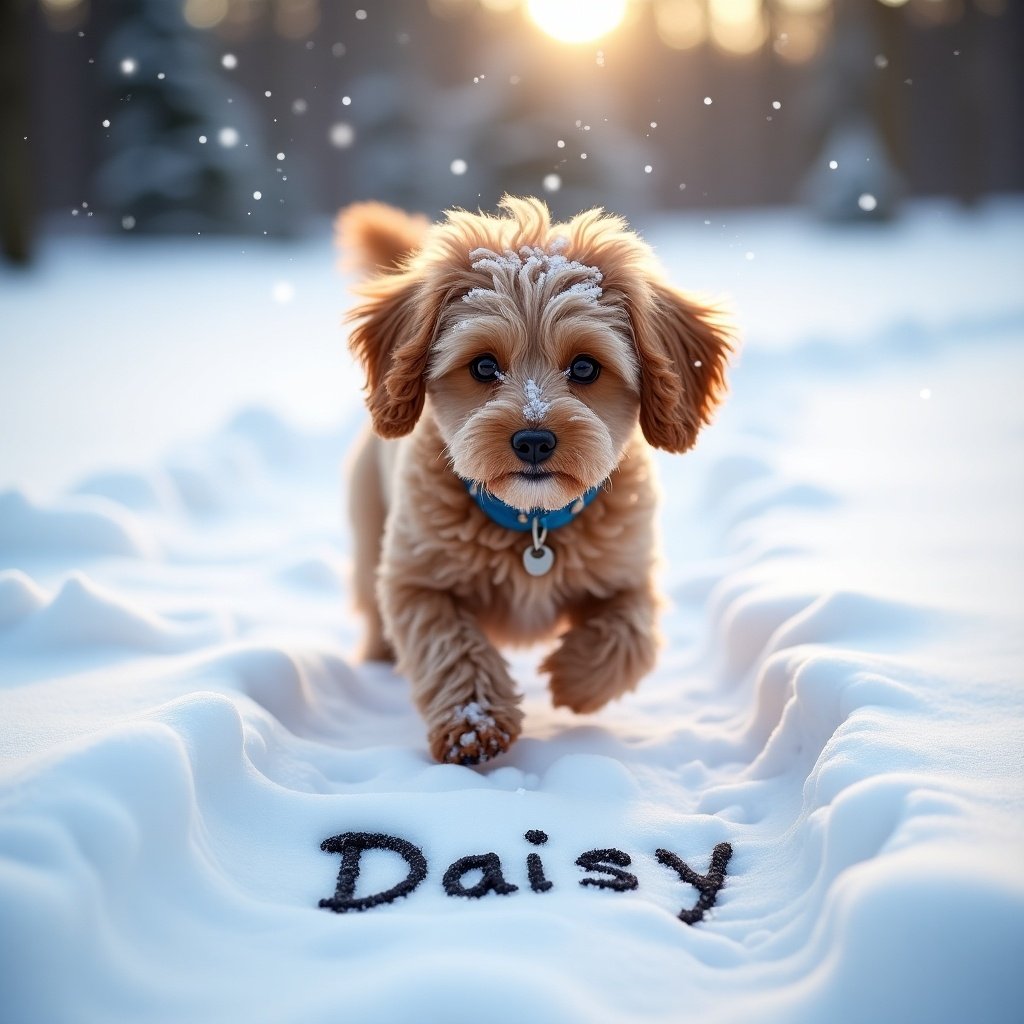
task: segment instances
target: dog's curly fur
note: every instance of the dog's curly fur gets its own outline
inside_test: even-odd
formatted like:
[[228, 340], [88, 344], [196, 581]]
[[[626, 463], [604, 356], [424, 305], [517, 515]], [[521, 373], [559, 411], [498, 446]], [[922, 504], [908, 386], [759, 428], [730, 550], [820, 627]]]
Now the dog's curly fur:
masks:
[[[365, 368], [372, 426], [355, 457], [350, 485], [357, 603], [367, 620], [365, 658], [397, 659], [427, 725], [431, 752], [438, 761], [479, 763], [507, 749], [521, 731], [520, 697], [496, 645], [560, 638], [543, 662], [555, 704], [588, 713], [634, 687], [654, 663], [657, 642], [654, 513], [657, 499], [650, 445], [677, 453], [689, 450], [723, 396], [732, 334], [720, 315], [667, 284], [650, 248], [618, 218], [596, 209], [555, 225], [541, 200], [505, 197], [498, 216], [455, 210], [436, 226], [378, 203], [356, 204], [339, 215], [340, 244], [370, 276], [359, 289], [364, 301], [351, 313], [351, 348]], [[472, 480], [515, 509], [559, 509], [596, 485], [603, 488], [588, 509], [548, 538], [557, 555], [549, 574], [528, 576], [521, 560], [530, 535], [499, 527], [470, 498], [463, 480]], [[540, 475], [531, 476], [509, 442], [516, 431], [540, 427], [557, 435], [557, 446]], [[591, 384], [574, 383], [566, 373], [573, 360], [584, 354], [597, 360], [602, 371]], [[475, 380], [468, 365], [484, 353], [494, 356], [502, 372], [494, 383]]]

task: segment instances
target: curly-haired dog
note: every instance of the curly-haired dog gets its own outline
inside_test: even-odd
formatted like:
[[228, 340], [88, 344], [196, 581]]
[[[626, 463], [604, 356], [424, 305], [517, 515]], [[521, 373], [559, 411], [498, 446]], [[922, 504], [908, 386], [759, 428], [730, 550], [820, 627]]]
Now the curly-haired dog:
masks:
[[431, 752], [438, 761], [475, 764], [506, 750], [521, 732], [520, 696], [496, 645], [560, 638], [542, 663], [555, 704], [589, 713], [634, 687], [654, 663], [657, 641], [654, 585], [656, 487], [649, 445], [679, 453], [689, 449], [724, 393], [731, 334], [716, 314], [667, 284], [651, 250], [621, 219], [596, 209], [556, 225], [540, 200], [505, 197], [498, 216], [455, 210], [434, 226], [376, 202], [352, 206], [339, 217], [340, 243], [373, 273], [359, 289], [364, 301], [352, 313], [351, 348], [365, 367], [373, 430], [357, 453], [350, 485], [357, 603], [367, 618], [366, 658], [397, 659], [427, 725]]

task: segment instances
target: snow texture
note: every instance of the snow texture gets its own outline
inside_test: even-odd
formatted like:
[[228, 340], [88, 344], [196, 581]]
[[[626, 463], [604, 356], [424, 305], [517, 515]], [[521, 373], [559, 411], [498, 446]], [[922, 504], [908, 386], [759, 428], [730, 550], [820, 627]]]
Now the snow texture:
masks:
[[[272, 306], [247, 301], [247, 274], [223, 274], [228, 248], [196, 247], [186, 281], [220, 280], [240, 324], [227, 329], [214, 304], [201, 340], [215, 382], [219, 364], [250, 374], [220, 400], [264, 399], [217, 430], [196, 423], [215, 406], [163, 360], [163, 344], [138, 346], [134, 384], [178, 388], [175, 430], [193, 441], [114, 470], [106, 421], [123, 385], [97, 339], [55, 365], [52, 336], [89, 330], [89, 301], [74, 301], [117, 256], [97, 241], [64, 252], [32, 279], [0, 277], [0, 294], [12, 332], [3, 393], [5, 494], [0, 501], [0, 1018], [20, 1022], [443, 1020], [456, 1004], [492, 1022], [706, 1022], [1017, 1021], [1024, 999], [1024, 787], [1021, 772], [1024, 483], [1019, 472], [1024, 364], [1020, 203], [971, 219], [949, 211], [864, 233], [765, 230], [763, 217], [738, 218], [701, 248], [701, 223], [661, 224], [658, 248], [678, 282], [717, 266], [752, 327], [720, 419], [687, 457], [661, 455], [666, 647], [638, 692], [591, 717], [553, 708], [536, 670], [540, 651], [513, 652], [510, 666], [525, 690], [526, 732], [509, 753], [479, 769], [431, 763], [405, 680], [386, 667], [351, 660], [358, 633], [346, 577], [351, 553], [338, 508], [338, 464], [362, 420], [356, 374], [325, 362], [301, 398], [346, 403], [341, 425], [298, 427], [267, 406], [287, 406], [296, 379], [271, 358], [250, 358]], [[193, 302], [164, 304], [182, 253], [154, 245], [126, 303], [103, 301], [132, 344], [151, 329], [182, 341], [174, 357], [190, 365]], [[401, 857], [422, 851], [427, 875], [401, 898], [338, 914], [318, 905], [336, 894], [343, 851], [381, 834], [397, 841], [363, 851], [353, 900], [386, 891], [407, 876]], [[691, 927], [676, 917], [699, 900], [672, 863], [705, 873], [720, 843], [734, 850], [713, 911]], [[310, 336], [335, 349], [334, 285], [310, 298]], [[311, 295], [300, 268], [332, 259], [326, 239], [294, 255], [293, 279]], [[67, 425], [92, 417], [94, 446], [69, 445]], [[140, 418], [130, 432], [164, 445], [163, 418]], [[490, 713], [469, 703], [458, 712], [468, 736]], [[779, 292], [797, 271], [805, 303]], [[107, 369], [75, 374], [75, 358]]]
[[528, 422], [540, 423], [551, 409], [551, 403], [544, 401], [541, 388], [532, 378], [528, 378], [525, 383], [524, 388], [526, 403], [523, 408], [523, 415]]
[[558, 236], [547, 250], [536, 246], [522, 246], [518, 252], [509, 249], [500, 254], [486, 248], [477, 248], [469, 253], [472, 269], [490, 271], [495, 289], [473, 288], [464, 297], [464, 301], [472, 302], [493, 297], [515, 280], [523, 291], [530, 289], [544, 289], [550, 301], [567, 296], [573, 296], [595, 304], [602, 294], [600, 283], [604, 277], [599, 269], [567, 258], [561, 251], [567, 244], [567, 240]]

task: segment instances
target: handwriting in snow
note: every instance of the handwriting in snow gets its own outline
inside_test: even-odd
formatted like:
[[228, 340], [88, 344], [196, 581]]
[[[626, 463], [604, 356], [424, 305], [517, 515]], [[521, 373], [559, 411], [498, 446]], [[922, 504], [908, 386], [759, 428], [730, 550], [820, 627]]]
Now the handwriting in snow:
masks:
[[[347, 832], [322, 841], [321, 850], [342, 855], [335, 895], [319, 901], [319, 906], [339, 913], [368, 910], [411, 894], [428, 876], [428, 863], [421, 849], [405, 839], [381, 833]], [[446, 895], [455, 897], [480, 898], [488, 894], [509, 895], [518, 891], [520, 887], [505, 880], [500, 856], [492, 852], [461, 857], [447, 867], [441, 881]], [[686, 924], [697, 924], [714, 904], [724, 883], [732, 849], [729, 843], [719, 843], [713, 849], [707, 874], [699, 874], [671, 851], [659, 848], [654, 855], [658, 862], [676, 873], [680, 880], [696, 889], [699, 895], [694, 906], [682, 908], [677, 917]], [[620, 892], [639, 888], [638, 876], [624, 869], [632, 866], [629, 854], [614, 848], [587, 850], [574, 861], [587, 875], [579, 880], [579, 885]], [[364, 896], [355, 896], [361, 856], [367, 850], [392, 851], [405, 861], [408, 871], [405, 878], [389, 889]], [[526, 857], [527, 876], [533, 893], [549, 892], [554, 887], [545, 875], [542, 859], [537, 852], [530, 852]], [[523, 837], [533, 846], [542, 846], [549, 837], [541, 830], [528, 830]], [[472, 872], [480, 872], [479, 880], [467, 886], [463, 879]]]

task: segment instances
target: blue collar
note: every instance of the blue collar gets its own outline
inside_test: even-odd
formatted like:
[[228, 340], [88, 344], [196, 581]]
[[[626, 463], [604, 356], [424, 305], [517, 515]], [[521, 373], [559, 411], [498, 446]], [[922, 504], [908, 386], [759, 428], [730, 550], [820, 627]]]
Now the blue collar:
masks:
[[538, 520], [539, 526], [547, 530], [555, 529], [569, 523], [592, 502], [599, 492], [600, 486], [591, 487], [579, 498], [557, 510], [545, 511], [538, 508], [525, 512], [504, 502], [485, 491], [473, 481], [463, 480], [465, 487], [477, 505], [493, 522], [502, 527], [522, 532], [531, 531], [534, 520]]

